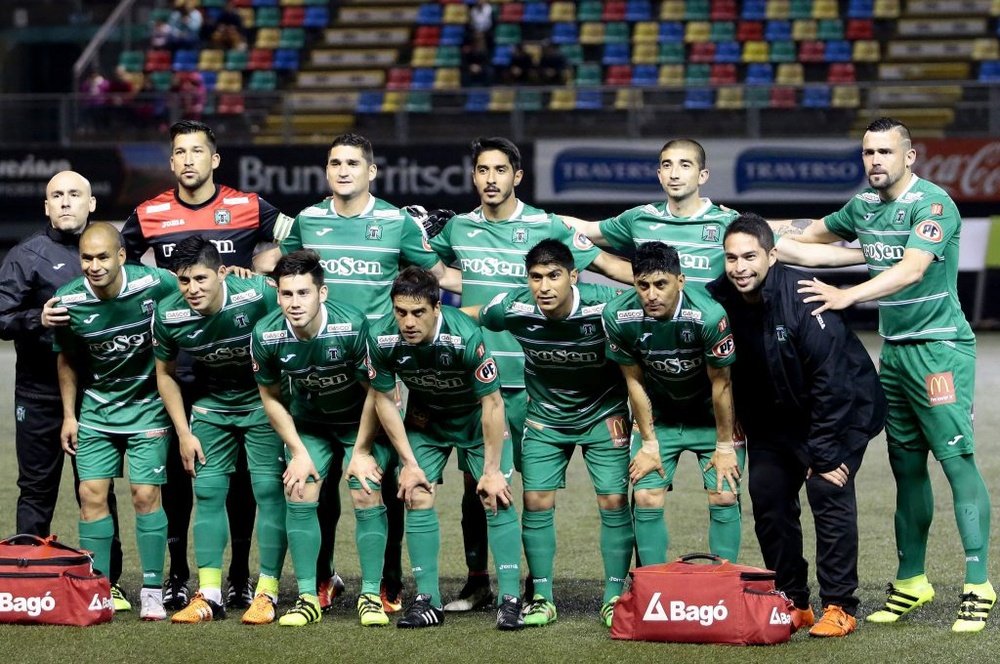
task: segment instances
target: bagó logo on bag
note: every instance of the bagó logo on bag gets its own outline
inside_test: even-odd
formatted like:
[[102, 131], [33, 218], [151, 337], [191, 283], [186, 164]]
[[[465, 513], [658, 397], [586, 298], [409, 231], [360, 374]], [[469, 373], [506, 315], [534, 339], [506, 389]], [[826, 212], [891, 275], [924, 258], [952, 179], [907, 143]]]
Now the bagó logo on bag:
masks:
[[774, 625], [790, 625], [792, 621], [789, 613], [785, 611], [781, 611], [776, 607], [772, 607], [771, 613], [769, 619], [769, 624]]
[[669, 602], [669, 614], [665, 609], [660, 600], [662, 592], [654, 592], [643, 616], [643, 622], [697, 622], [701, 625], [707, 627], [716, 622], [725, 621], [728, 617], [728, 608], [723, 605], [724, 600], [720, 600], [717, 605], [689, 605], [681, 600], [674, 600]]
[[88, 607], [88, 611], [95, 611], [100, 612], [109, 609], [113, 609], [113, 603], [110, 597], [106, 597], [102, 598], [98, 593], [95, 593]]
[[15, 613], [25, 613], [29, 616], [34, 617], [40, 616], [42, 612], [49, 612], [54, 610], [56, 606], [56, 600], [51, 596], [51, 592], [47, 592], [43, 597], [19, 597], [7, 592], [0, 592], [0, 613], [10, 612]]

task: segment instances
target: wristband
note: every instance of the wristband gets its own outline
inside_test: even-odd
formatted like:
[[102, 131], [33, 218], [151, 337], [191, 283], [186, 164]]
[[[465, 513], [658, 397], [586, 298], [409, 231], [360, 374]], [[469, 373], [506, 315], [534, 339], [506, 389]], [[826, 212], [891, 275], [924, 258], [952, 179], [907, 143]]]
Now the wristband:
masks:
[[716, 446], [716, 452], [724, 454], [735, 454], [735, 446], [734, 442], [730, 440], [731, 441], [717, 441]]

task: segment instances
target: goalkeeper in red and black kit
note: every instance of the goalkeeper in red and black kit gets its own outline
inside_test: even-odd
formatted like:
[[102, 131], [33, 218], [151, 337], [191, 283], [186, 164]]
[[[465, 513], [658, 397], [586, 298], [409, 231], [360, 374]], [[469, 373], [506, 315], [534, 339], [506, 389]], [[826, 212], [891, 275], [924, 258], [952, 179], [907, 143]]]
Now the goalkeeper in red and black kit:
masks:
[[[215, 244], [225, 265], [251, 268], [255, 249], [260, 243], [280, 242], [293, 221], [253, 193], [246, 193], [214, 182], [214, 172], [220, 162], [215, 135], [211, 128], [201, 122], [186, 120], [175, 123], [170, 129], [171, 143], [170, 164], [178, 186], [140, 204], [126, 221], [122, 230], [128, 261], [137, 262], [151, 248], [157, 267], [171, 268], [171, 256], [178, 243], [191, 236], [204, 236]], [[188, 602], [187, 582], [190, 572], [187, 559], [188, 532], [192, 509], [191, 477], [183, 470], [177, 445], [171, 445], [168, 460], [168, 482], [163, 488], [163, 504], [168, 516], [168, 546], [170, 553], [170, 573], [164, 587], [164, 604], [169, 609], [182, 609]], [[247, 468], [245, 451], [241, 449], [227, 499], [232, 553], [226, 604], [232, 608], [246, 608], [252, 602], [254, 588], [249, 578], [249, 556], [256, 509]], [[185, 403], [193, 403], [198, 382], [183, 354], [178, 360], [178, 377], [191, 398], [185, 398]]]

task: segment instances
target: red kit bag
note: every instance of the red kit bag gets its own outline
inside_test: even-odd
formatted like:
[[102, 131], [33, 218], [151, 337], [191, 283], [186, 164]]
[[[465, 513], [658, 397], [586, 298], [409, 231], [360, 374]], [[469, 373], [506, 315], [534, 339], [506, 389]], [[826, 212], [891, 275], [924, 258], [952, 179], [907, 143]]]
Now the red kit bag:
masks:
[[93, 572], [91, 556], [87, 553], [56, 541], [55, 535], [45, 538], [22, 534], [0, 541], [0, 623], [73, 625], [84, 626], [111, 621], [114, 613], [107, 576]]
[[[616, 639], [639, 640], [686, 643], [717, 643], [741, 645], [764, 645], [788, 642], [793, 630], [791, 618], [792, 603], [774, 587], [775, 573], [764, 569], [735, 564], [711, 554], [694, 553], [684, 556], [670, 563], [640, 567], [631, 572], [631, 588], [622, 595], [615, 607], [611, 636]], [[713, 564], [695, 564], [695, 560], [708, 560]]]

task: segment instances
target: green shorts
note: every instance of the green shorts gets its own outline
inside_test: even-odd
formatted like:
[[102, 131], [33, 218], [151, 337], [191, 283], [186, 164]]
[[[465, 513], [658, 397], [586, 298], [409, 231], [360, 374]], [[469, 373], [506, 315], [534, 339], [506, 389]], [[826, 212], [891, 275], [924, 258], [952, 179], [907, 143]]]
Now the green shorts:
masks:
[[622, 495], [627, 493], [628, 479], [630, 421], [626, 414], [621, 413], [602, 419], [589, 428], [574, 431], [540, 428], [533, 424], [525, 425], [522, 449], [522, 478], [524, 491], [553, 491], [565, 487], [566, 468], [577, 445], [581, 447], [584, 460], [597, 495]]
[[[452, 449], [456, 449], [461, 468], [473, 475], [477, 482], [482, 476], [485, 458], [485, 451], [480, 430], [476, 445], [463, 440], [437, 435], [432, 431], [409, 431], [408, 436], [415, 457], [419, 466], [424, 472], [430, 483], [441, 483], [443, 479], [443, 472]], [[513, 456], [509, 438], [505, 437], [500, 462], [500, 469], [509, 482], [513, 471]]]
[[[522, 388], [501, 388], [501, 396], [504, 402], [505, 415], [507, 427], [507, 435], [505, 439], [512, 447], [513, 467], [520, 472], [521, 462], [521, 444], [523, 436], [524, 419], [526, 414], [527, 398], [526, 390]], [[458, 468], [464, 472], [473, 472], [464, 457], [464, 450], [459, 447], [457, 455]]]
[[880, 378], [889, 403], [886, 429], [888, 445], [912, 451], [931, 451], [938, 461], [974, 453], [973, 415], [976, 351], [975, 342], [928, 341], [920, 343], [904, 344], [885, 343], [882, 349], [880, 363]]
[[283, 443], [271, 426], [263, 408], [240, 412], [215, 412], [193, 407], [191, 418], [191, 430], [201, 443], [206, 460], [204, 465], [196, 463], [197, 477], [213, 477], [235, 473], [239, 445], [245, 445], [248, 468], [252, 476], [280, 477], [286, 465]]
[[[298, 433], [322, 479], [326, 479], [335, 463], [341, 468], [346, 467], [352, 456], [357, 435], [357, 425], [344, 426], [326, 425], [314, 423], [296, 423]], [[372, 455], [383, 472], [395, 472], [396, 455], [387, 440], [378, 437], [372, 447]], [[351, 490], [361, 490], [361, 483], [352, 477], [347, 484]]]
[[123, 477], [124, 458], [127, 453], [129, 483], [136, 485], [161, 485], [166, 483], [166, 462], [168, 447], [175, 442], [172, 429], [165, 428], [136, 433], [113, 433], [101, 431], [81, 425], [78, 432], [78, 445], [76, 458], [77, 470], [80, 481]]
[[[664, 472], [664, 478], [655, 472], [648, 474], [635, 483], [634, 489], [671, 489], [678, 462], [682, 452], [689, 451], [696, 455], [701, 469], [705, 489], [710, 493], [715, 493], [717, 489], [717, 474], [714, 467], [705, 472], [705, 468], [716, 449], [717, 432], [715, 427], [702, 427], [679, 424], [664, 424], [654, 423], [654, 427]], [[641, 436], [637, 428], [633, 432], [630, 457], [634, 457], [641, 447]], [[737, 459], [741, 475], [745, 466], [746, 447], [740, 443], [736, 448]], [[724, 480], [723, 486], [725, 490], [739, 493], [739, 487], [733, 488]]]

